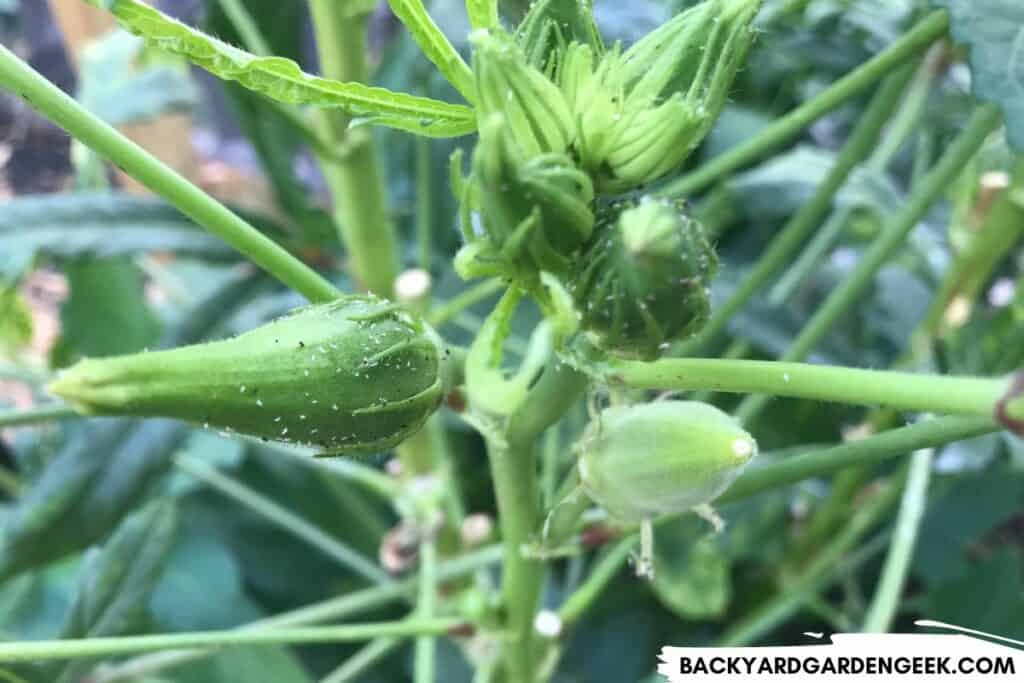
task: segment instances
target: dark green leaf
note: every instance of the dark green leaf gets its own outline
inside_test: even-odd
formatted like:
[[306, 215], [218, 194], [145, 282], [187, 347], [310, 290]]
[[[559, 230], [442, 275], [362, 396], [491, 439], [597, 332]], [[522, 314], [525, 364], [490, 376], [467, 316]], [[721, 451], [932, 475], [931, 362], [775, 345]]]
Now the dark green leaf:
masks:
[[969, 50], [973, 92], [978, 99], [997, 104], [1003, 111], [1009, 142], [1018, 152], [1024, 152], [1024, 4], [1016, 0], [934, 0], [937, 5], [948, 8], [951, 15], [951, 33], [956, 41], [967, 46]]
[[209, 235], [166, 203], [158, 200], [115, 193], [98, 192], [63, 195], [26, 196], [6, 201], [0, 214], [0, 279], [13, 280], [20, 276], [40, 254], [65, 259], [113, 256], [153, 250], [167, 251], [221, 260], [235, 260], [239, 258], [235, 251], [216, 238]]
[[681, 617], [687, 619], [714, 619], [720, 617], [728, 606], [731, 597], [730, 562], [713, 538], [709, 537], [705, 531], [703, 536], [688, 533], [686, 527], [691, 526], [682, 520], [675, 524], [659, 527], [655, 539], [655, 573], [652, 587], [662, 603]]

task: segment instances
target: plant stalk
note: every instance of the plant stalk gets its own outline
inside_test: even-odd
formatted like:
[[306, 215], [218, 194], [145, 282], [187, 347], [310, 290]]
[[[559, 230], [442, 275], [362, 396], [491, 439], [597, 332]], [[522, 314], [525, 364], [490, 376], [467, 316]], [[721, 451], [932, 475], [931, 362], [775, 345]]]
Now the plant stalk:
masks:
[[312, 301], [329, 301], [341, 295], [339, 290], [279, 245], [86, 109], [5, 48], [0, 45], [0, 86], [16, 94], [44, 116], [101, 156], [109, 160], [153, 192], [167, 201], [208, 231], [222, 239], [279, 280]]
[[[334, 204], [334, 215], [342, 242], [346, 248], [354, 279], [367, 289], [384, 297], [390, 297], [399, 266], [397, 242], [394, 226], [387, 209], [384, 187], [371, 131], [366, 127], [350, 129], [350, 116], [338, 110], [320, 111], [320, 124], [325, 138], [333, 143], [344, 159], [321, 159]], [[322, 74], [326, 77], [345, 82], [367, 82], [367, 25], [369, 4], [358, 0], [309, 0]]]

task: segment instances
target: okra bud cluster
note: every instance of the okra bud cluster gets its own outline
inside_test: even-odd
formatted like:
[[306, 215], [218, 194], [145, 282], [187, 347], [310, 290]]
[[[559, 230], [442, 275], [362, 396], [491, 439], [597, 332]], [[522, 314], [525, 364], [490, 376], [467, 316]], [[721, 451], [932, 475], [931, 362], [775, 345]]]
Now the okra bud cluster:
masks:
[[234, 338], [168, 350], [101, 359], [85, 359], [62, 373], [49, 388], [84, 413], [102, 415], [165, 416], [275, 441], [313, 445], [329, 453], [375, 452], [393, 447], [420, 428], [440, 404], [444, 394], [447, 351], [436, 334], [418, 317], [383, 299], [368, 295], [352, 295], [327, 304], [308, 306]]

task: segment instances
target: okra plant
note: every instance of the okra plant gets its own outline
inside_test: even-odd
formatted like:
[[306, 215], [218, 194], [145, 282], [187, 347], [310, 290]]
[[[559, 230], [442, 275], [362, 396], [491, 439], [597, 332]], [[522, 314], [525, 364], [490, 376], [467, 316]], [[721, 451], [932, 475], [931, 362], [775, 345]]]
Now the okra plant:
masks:
[[[51, 402], [0, 415], [0, 426], [39, 425], [3, 483], [10, 500], [0, 517], [0, 624], [0, 678], [13, 681], [296, 680], [346, 681], [375, 670], [378, 680], [453, 681], [648, 680], [659, 644], [738, 644], [789, 638], [786, 623], [846, 630], [896, 630], [912, 612], [939, 618], [952, 575], [915, 565], [915, 542], [946, 523], [968, 481], [995, 482], [996, 512], [973, 532], [989, 532], [1024, 500], [1019, 472], [1024, 418], [1024, 155], [1024, 62], [1010, 59], [1024, 35], [1024, 10], [1011, 0], [917, 2], [885, 18], [900, 30], [808, 94], [780, 91], [798, 64], [786, 35], [848, 27], [835, 2], [754, 0], [685, 1], [645, 34], [626, 37], [586, 0], [536, 0], [527, 7], [466, 0], [467, 26], [418, 0], [387, 0], [403, 29], [374, 77], [366, 41], [372, 1], [308, 0], [321, 75], [300, 68], [297, 2], [291, 38], [277, 22], [275, 3], [212, 2], [205, 32], [138, 0], [89, 0], [161, 59], [182, 59], [222, 80], [262, 160], [288, 225], [222, 205], [1, 47], [0, 85], [72, 136], [82, 153], [106, 160], [150, 190], [156, 200], [93, 190], [72, 195], [69, 221], [88, 223], [107, 206], [130, 212], [137, 230], [173, 231], [173, 261], [232, 262], [209, 292], [182, 291], [189, 306], [155, 348], [72, 349], [46, 369], [2, 368]], [[189, 615], [187, 553], [226, 558], [281, 614], [245, 618]], [[18, 602], [70, 567], [80, 579], [59, 630], [26, 628]], [[330, 216], [317, 209], [286, 169], [301, 144], [318, 165], [334, 207]], [[600, 638], [637, 642], [639, 662], [600, 670], [580, 661]], [[389, 174], [411, 164], [416, 197], [411, 219], [396, 213]], [[14, 280], [40, 260], [82, 269], [61, 236], [39, 247]], [[752, 106], [761, 72], [781, 69], [759, 107], [787, 98], [797, 104], [772, 120]], [[136, 257], [161, 241], [133, 240], [131, 228], [97, 251]], [[988, 480], [949, 459], [985, 439]], [[245, 523], [220, 524], [204, 489], [247, 509]], [[10, 202], [14, 239], [33, 239], [28, 198]], [[78, 275], [71, 296], [103, 298], [106, 279]], [[224, 526], [199, 542], [173, 530], [178, 524]], [[601, 635], [617, 615], [646, 633]], [[980, 554], [1019, 560], [1019, 536], [1005, 555], [979, 539]], [[410, 55], [413, 42], [439, 77], [432, 80]], [[249, 601], [236, 575], [223, 601]], [[221, 601], [214, 584], [196, 586], [205, 603]], [[246, 675], [231, 655], [255, 651]], [[301, 650], [304, 669], [282, 646], [321, 645]], [[223, 548], [229, 537], [247, 546], [235, 556]], [[1022, 576], [1006, 587], [1019, 605]], [[929, 118], [936, 102], [956, 115]], [[409, 93], [375, 84], [405, 82]]]

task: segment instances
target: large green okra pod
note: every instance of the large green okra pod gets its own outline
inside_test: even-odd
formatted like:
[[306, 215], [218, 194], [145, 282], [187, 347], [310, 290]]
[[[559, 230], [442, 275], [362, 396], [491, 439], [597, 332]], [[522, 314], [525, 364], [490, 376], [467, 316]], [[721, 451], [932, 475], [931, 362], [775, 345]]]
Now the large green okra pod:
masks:
[[396, 305], [372, 296], [354, 295], [326, 304], [309, 306], [232, 339], [122, 357], [84, 360], [61, 374], [50, 388], [85, 414], [173, 417], [220, 429], [258, 436], [264, 439], [314, 445], [330, 453], [380, 451], [395, 445], [417, 430], [438, 407], [444, 394], [444, 375], [447, 352], [436, 333], [419, 318]]

